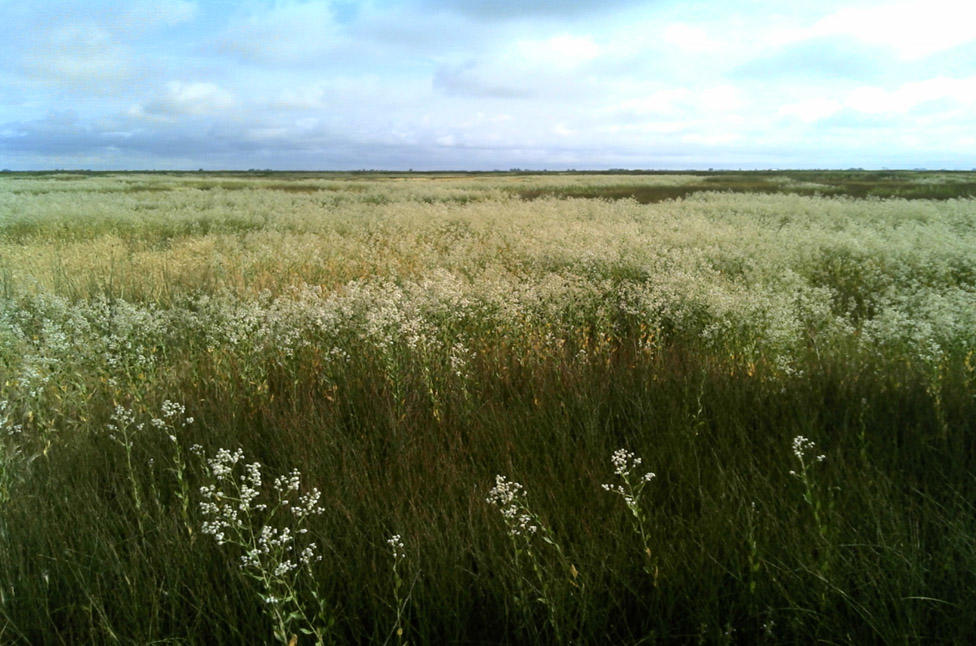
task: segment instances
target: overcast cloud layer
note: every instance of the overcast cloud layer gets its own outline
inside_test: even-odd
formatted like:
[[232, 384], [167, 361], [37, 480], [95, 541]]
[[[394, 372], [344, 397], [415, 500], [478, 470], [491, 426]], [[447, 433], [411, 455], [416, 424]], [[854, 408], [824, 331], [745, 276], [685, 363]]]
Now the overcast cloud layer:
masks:
[[976, 2], [956, 0], [913, 2], [733, 2], [461, 0], [254, 2], [163, 0], [61, 2], [0, 0], [0, 167], [12, 169], [237, 169], [258, 168], [297, 169], [718, 168], [885, 167], [974, 168], [976, 161]]

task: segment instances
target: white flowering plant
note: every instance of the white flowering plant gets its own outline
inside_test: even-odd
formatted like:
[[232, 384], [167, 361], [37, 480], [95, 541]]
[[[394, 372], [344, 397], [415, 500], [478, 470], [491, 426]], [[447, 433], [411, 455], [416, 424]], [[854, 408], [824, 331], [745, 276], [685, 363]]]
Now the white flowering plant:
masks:
[[[17, 456], [18, 452], [15, 447], [8, 443], [8, 438], [1, 432], [0, 433], [0, 509], [6, 503], [10, 496], [11, 481], [13, 480], [12, 458]], [[5, 415], [8, 404], [6, 400], [0, 400], [0, 430], [2, 431], [7, 427], [8, 421]], [[0, 532], [2, 532], [2, 525], [0, 525]]]
[[[505, 523], [511, 542], [518, 586], [515, 602], [528, 612], [532, 601], [536, 601], [545, 607], [557, 644], [564, 641], [566, 628], [557, 597], [559, 584], [568, 583], [572, 590], [580, 590], [579, 572], [566, 556], [562, 548], [553, 535], [537, 514], [529, 508], [524, 486], [501, 475], [496, 475], [495, 484], [489, 491], [486, 501], [499, 509]], [[568, 577], [552, 577], [547, 571], [541, 555], [536, 549], [536, 537], [552, 548], [559, 562], [559, 569], [568, 573]], [[526, 572], [524, 564], [526, 560], [532, 572]]]
[[[166, 399], [161, 405], [159, 417], [152, 417], [148, 424], [140, 420], [134, 409], [117, 404], [105, 429], [108, 438], [122, 448], [125, 454], [125, 466], [135, 508], [135, 518], [141, 535], [145, 532], [144, 523], [150, 515], [150, 504], [154, 495], [158, 497], [158, 492], [152, 491], [148, 500], [144, 499], [140, 478], [137, 474], [135, 461], [138, 446], [153, 432], [164, 435], [173, 446], [173, 466], [172, 471], [177, 481], [178, 489], [176, 494], [180, 502], [182, 518], [189, 529], [190, 523], [189, 513], [190, 495], [189, 482], [181, 446], [178, 436], [190, 425], [194, 422], [194, 418], [186, 415], [186, 409], [184, 405]], [[151, 456], [148, 461], [149, 467], [154, 464]]]
[[144, 534], [144, 517], [147, 513], [141, 492], [141, 487], [137, 478], [133, 463], [133, 455], [136, 437], [145, 429], [145, 423], [137, 421], [136, 416], [133, 410], [117, 404], [109, 422], [105, 427], [110, 440], [121, 446], [125, 453], [126, 469], [135, 508], [135, 517], [139, 530], [140, 535]]
[[527, 504], [523, 485], [517, 482], [508, 480], [505, 476], [496, 475], [495, 486], [490, 489], [486, 501], [498, 508], [505, 522], [508, 534], [513, 538], [529, 539], [538, 533], [541, 527], [546, 534], [545, 527], [538, 518], [529, 508]]
[[602, 488], [621, 497], [632, 517], [632, 522], [635, 530], [640, 536], [645, 555], [649, 559], [644, 569], [656, 579], [657, 569], [652, 567], [649, 531], [648, 527], [649, 521], [643, 508], [642, 501], [645, 488], [657, 475], [653, 472], [647, 471], [639, 475], [639, 469], [642, 464], [642, 458], [630, 451], [622, 448], [613, 452], [610, 459], [615, 473], [619, 479], [619, 483], [604, 483]]
[[407, 556], [405, 545], [400, 534], [393, 534], [386, 542], [390, 549], [392, 557], [392, 571], [395, 620], [391, 635], [396, 637], [396, 643], [402, 645], [408, 643], [405, 634], [405, 613], [412, 591], [413, 583], [407, 588], [402, 569]]
[[190, 518], [190, 507], [191, 499], [190, 482], [187, 472], [187, 466], [179, 436], [195, 419], [191, 416], [187, 416], [185, 405], [165, 399], [161, 406], [161, 416], [152, 418], [149, 425], [166, 436], [173, 449], [173, 466], [171, 470], [177, 484], [176, 496], [180, 504], [181, 517], [187, 530], [192, 533], [192, 526]]
[[[200, 488], [200, 510], [204, 518], [202, 532], [213, 537], [218, 544], [240, 551], [238, 564], [241, 571], [260, 586], [260, 594], [266, 614], [271, 619], [275, 638], [282, 643], [292, 643], [297, 631], [315, 637], [317, 645], [323, 643], [333, 620], [315, 589], [313, 565], [321, 559], [319, 545], [309, 538], [309, 520], [325, 511], [320, 505], [321, 493], [317, 488], [303, 490], [300, 471], [293, 470], [287, 475], [275, 477], [269, 490], [265, 485], [260, 462], [246, 462], [243, 450], [219, 449], [213, 457], [206, 460], [204, 470], [210, 482]], [[315, 602], [315, 610], [310, 612], [307, 595]]]
[[824, 517], [824, 504], [814, 473], [814, 467], [825, 461], [827, 455], [818, 453], [816, 443], [802, 435], [797, 435], [792, 442], [792, 452], [798, 463], [799, 470], [791, 469], [788, 473], [803, 485], [803, 499], [810, 507], [818, 532], [823, 538], [827, 539], [827, 529]]

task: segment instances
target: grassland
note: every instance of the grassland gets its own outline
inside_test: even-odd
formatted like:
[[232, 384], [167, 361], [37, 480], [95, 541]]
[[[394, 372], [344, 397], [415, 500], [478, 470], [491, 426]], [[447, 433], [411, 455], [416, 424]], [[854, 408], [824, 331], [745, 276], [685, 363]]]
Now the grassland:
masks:
[[785, 173], [534, 174], [14, 173], [0, 175], [0, 643], [252, 643], [299, 638], [298, 643], [961, 643], [976, 632], [976, 234], [976, 173], [789, 172]]

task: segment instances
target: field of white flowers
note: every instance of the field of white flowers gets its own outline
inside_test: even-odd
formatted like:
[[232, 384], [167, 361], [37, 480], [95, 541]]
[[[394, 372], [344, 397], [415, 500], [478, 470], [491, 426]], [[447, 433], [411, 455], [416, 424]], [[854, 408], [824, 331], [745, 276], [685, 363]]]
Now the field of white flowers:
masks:
[[[236, 642], [248, 635], [298, 642], [602, 642], [958, 639], [976, 629], [972, 585], [976, 583], [976, 441], [976, 199], [858, 198], [809, 178], [771, 175], [747, 191], [712, 191], [709, 174], [609, 175], [247, 176], [196, 174], [11, 174], [0, 177], [0, 642]], [[917, 175], [899, 181], [940, 186], [960, 179]], [[667, 190], [687, 192], [676, 201], [637, 198]]]

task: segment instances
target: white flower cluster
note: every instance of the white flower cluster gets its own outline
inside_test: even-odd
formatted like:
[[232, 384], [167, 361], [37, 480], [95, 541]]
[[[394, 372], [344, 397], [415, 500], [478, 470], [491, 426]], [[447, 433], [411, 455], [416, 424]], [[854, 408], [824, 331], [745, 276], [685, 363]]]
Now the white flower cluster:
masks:
[[816, 444], [811, 440], [802, 435], [798, 435], [793, 439], [792, 446], [793, 453], [800, 462], [805, 462], [809, 454], [813, 458], [813, 462], [822, 462], [827, 457], [823, 454], [815, 455], [816, 451]]
[[280, 494], [289, 492], [298, 491], [300, 487], [301, 474], [297, 469], [293, 469], [288, 476], [280, 476], [276, 477], [273, 483], [274, 489]]
[[459, 378], [465, 378], [467, 374], [467, 370], [470, 360], [475, 355], [460, 340], [452, 345], [449, 351], [449, 361], [452, 372]]
[[[622, 448], [615, 451], [611, 456], [611, 461], [614, 467], [615, 474], [626, 477], [634, 470], [642, 464], [642, 459], [632, 452]], [[655, 477], [655, 473], [649, 472], [643, 475], [642, 480], [649, 481]]]
[[208, 461], [212, 475], [218, 480], [226, 479], [234, 470], [234, 466], [244, 458], [244, 452], [239, 448], [233, 452], [222, 448], [217, 451], [216, 456]]
[[23, 428], [23, 424], [13, 424], [10, 420], [7, 411], [9, 404], [7, 400], [0, 400], [0, 430], [5, 430], [8, 435], [14, 435], [22, 432]]
[[[240, 560], [242, 569], [260, 570], [267, 568], [275, 578], [280, 578], [293, 572], [303, 566], [308, 566], [317, 561], [321, 560], [316, 543], [309, 543], [302, 549], [294, 559], [287, 556], [294, 553], [296, 536], [287, 528], [278, 529], [265, 525], [257, 537], [257, 544], [250, 549], [245, 551]], [[308, 531], [300, 528], [297, 533], [302, 534]]]
[[109, 432], [109, 437], [113, 440], [125, 444], [132, 442], [129, 436], [132, 430], [141, 431], [145, 427], [144, 423], [136, 423], [136, 417], [134, 411], [117, 404], [111, 418], [112, 421], [106, 424], [106, 428]]
[[306, 492], [299, 495], [295, 503], [287, 496], [300, 490], [301, 483], [301, 474], [297, 469], [293, 469], [287, 476], [277, 476], [273, 482], [273, 487], [279, 497], [281, 507], [290, 508], [296, 518], [303, 519], [309, 516], [323, 513], [324, 509], [319, 504], [321, 493], [318, 488], [313, 488]]
[[[272, 485], [278, 500], [271, 503], [258, 502], [263, 494], [261, 464], [257, 462], [246, 463], [241, 448], [234, 451], [219, 449], [214, 457], [207, 461], [207, 468], [214, 482], [199, 489], [203, 499], [199, 507], [206, 520], [202, 526], [202, 533], [213, 536], [219, 544], [231, 543], [243, 549], [240, 564], [242, 569], [265, 573], [277, 579], [289, 575], [302, 566], [308, 566], [321, 559], [317, 544], [309, 542], [299, 549], [297, 538], [309, 532], [303, 522], [310, 516], [320, 514], [325, 510], [318, 504], [322, 494], [316, 487], [292, 499], [301, 487], [301, 474], [295, 469], [287, 476], [276, 477]], [[272, 524], [278, 508], [290, 508], [298, 527], [295, 531], [290, 526], [277, 527]], [[261, 529], [255, 532], [255, 524], [261, 524]]]
[[636, 487], [630, 482], [631, 473], [642, 464], [642, 459], [631, 452], [621, 448], [615, 451], [611, 456], [611, 461], [614, 467], [614, 473], [623, 479], [625, 485], [604, 483], [602, 489], [622, 496], [626, 504], [631, 507], [636, 504], [643, 485], [655, 478], [656, 474], [652, 472], [647, 472], [641, 477]]
[[298, 500], [298, 504], [290, 506], [296, 517], [300, 519], [313, 515], [317, 515], [324, 512], [324, 508], [318, 505], [322, 493], [317, 488], [313, 488], [307, 492], [301, 495]]
[[613, 452], [611, 456], [611, 462], [614, 468], [614, 472], [621, 480], [620, 484], [603, 483], [602, 488], [607, 491], [621, 496], [633, 516], [638, 523], [644, 523], [644, 515], [640, 505], [641, 498], [645, 485], [656, 477], [655, 473], [649, 471], [640, 476], [635, 478], [635, 472], [642, 463], [642, 459], [632, 452], [622, 448]]
[[179, 403], [173, 402], [169, 400], [165, 400], [160, 407], [164, 418], [175, 421], [180, 421], [179, 418], [183, 418], [181, 423], [188, 425], [193, 423], [194, 419], [193, 417], [185, 417], [186, 409], [184, 405]]
[[536, 534], [539, 530], [539, 525], [535, 516], [529, 510], [524, 498], [524, 488], [520, 483], [508, 480], [505, 476], [496, 475], [495, 485], [490, 491], [485, 501], [498, 507], [506, 523], [507, 528], [510, 535], [527, 537]]
[[405, 558], [406, 554], [405, 550], [405, 546], [400, 535], [398, 534], [393, 534], [386, 542], [391, 548], [393, 557], [395, 561]]
[[169, 439], [172, 443], [177, 443], [177, 437], [175, 433], [178, 427], [184, 427], [194, 423], [194, 418], [190, 416], [186, 416], [186, 409], [184, 405], [166, 399], [161, 406], [161, 417], [151, 419], [150, 423], [153, 427], [162, 432], [166, 432]]

